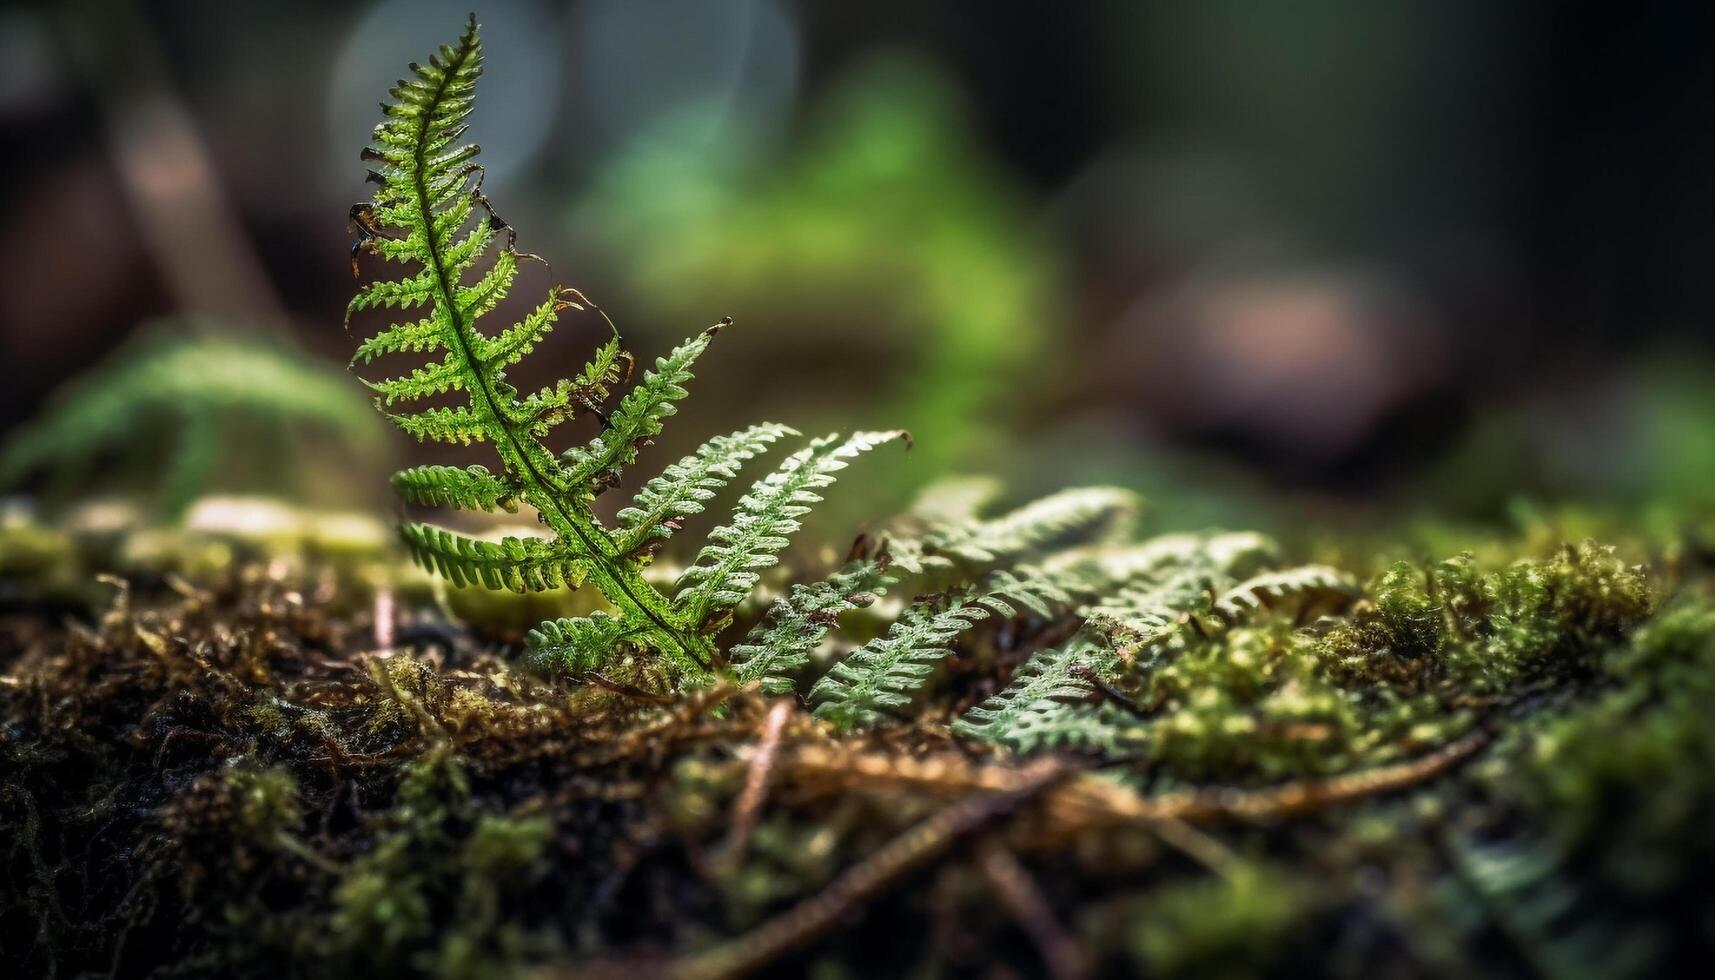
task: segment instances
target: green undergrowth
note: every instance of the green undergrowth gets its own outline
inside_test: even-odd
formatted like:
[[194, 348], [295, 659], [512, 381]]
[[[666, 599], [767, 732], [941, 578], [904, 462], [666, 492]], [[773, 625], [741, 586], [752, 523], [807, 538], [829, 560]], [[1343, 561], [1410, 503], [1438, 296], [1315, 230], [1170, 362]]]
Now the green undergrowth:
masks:
[[[482, 976], [627, 971], [722, 975], [758, 970], [968, 975], [1002, 963], [1015, 971], [1170, 975], [1625, 976], [1666, 972], [1709, 953], [1715, 773], [1715, 606], [1706, 567], [1683, 557], [1632, 562], [1604, 545], [1514, 543], [1515, 554], [1304, 573], [1258, 540], [1229, 535], [1192, 589], [1157, 581], [1090, 605], [1015, 606], [961, 632], [908, 699], [861, 724], [842, 712], [818, 712], [817, 676], [898, 614], [860, 606], [780, 696], [734, 677], [673, 696], [649, 695], [654, 661], [640, 656], [597, 680], [543, 677], [440, 621], [432, 606], [400, 610], [393, 649], [376, 651], [369, 613], [338, 611], [293, 574], [253, 566], [117, 595], [88, 626], [14, 614], [0, 626], [0, 809], [7, 888], [0, 909], [0, 948], [19, 975]], [[1071, 547], [1036, 560], [1070, 583], [1102, 564], [1185, 543], [1172, 537]], [[1187, 602], [1156, 634], [1140, 635], [1143, 592]], [[1057, 769], [1032, 789], [1007, 790], [1047, 761]], [[982, 549], [942, 534], [944, 554]]]
[[198, 498], [214, 492], [269, 493], [322, 504], [372, 498], [364, 479], [388, 452], [385, 431], [355, 397], [337, 369], [280, 340], [214, 323], [162, 321], [143, 325], [130, 340], [52, 394], [35, 419], [10, 431], [0, 446], [0, 493], [35, 487], [58, 509], [96, 493], [125, 495], [136, 507], [166, 518], [179, 518]]

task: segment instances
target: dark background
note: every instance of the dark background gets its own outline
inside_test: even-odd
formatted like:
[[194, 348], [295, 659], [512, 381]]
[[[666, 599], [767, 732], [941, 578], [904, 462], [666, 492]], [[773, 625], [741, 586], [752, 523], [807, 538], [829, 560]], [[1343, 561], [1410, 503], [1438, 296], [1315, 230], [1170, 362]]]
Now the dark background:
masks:
[[[1715, 323], [1715, 39], [1705, 5], [1421, 2], [995, 4], [894, 2], [534, 3], [481, 3], [491, 69], [476, 116], [496, 203], [561, 278], [602, 299], [639, 349], [650, 353], [729, 312], [750, 332], [710, 370], [706, 409], [722, 420], [791, 413], [795, 399], [826, 397], [825, 416], [846, 429], [968, 415], [928, 458], [949, 471], [992, 463], [994, 430], [1064, 448], [1077, 475], [1126, 472], [1079, 459], [1185, 454], [1315, 490], [1369, 496], [1417, 479], [1425, 461], [1455, 453], [1488, 418], [1524, 411], [1536, 441], [1577, 440], [1664, 363], [1704, 363]], [[54, 386], [102, 357], [150, 318], [191, 312], [238, 329], [285, 330], [333, 361], [349, 357], [346, 207], [367, 193], [357, 155], [386, 82], [458, 30], [463, 4], [72, 3], [10, 7], [0, 14], [0, 121], [6, 145], [0, 291], [1, 426], [28, 418]], [[824, 105], [876, 58], [914, 65], [879, 96], [883, 118], [908, 118], [928, 78], [953, 125], [931, 126], [906, 178], [921, 185], [893, 240], [906, 244], [937, 221], [1013, 250], [965, 278], [951, 246], [933, 303], [905, 310], [886, 277], [864, 278], [892, 249], [859, 243], [812, 275], [769, 256], [781, 215], [858, 222], [892, 196], [885, 182], [799, 206], [875, 140], [831, 154], [796, 184], [770, 185], [805, 143], [829, 139]], [[663, 236], [695, 235], [711, 213], [674, 202], [671, 177], [643, 179], [635, 199], [610, 193], [640, 132], [678, 111], [704, 123], [660, 137], [685, 174], [745, 159], [718, 216], [751, 280], [702, 259], [656, 266]], [[973, 305], [1028, 272], [1032, 312], [971, 327], [991, 389], [913, 414], [911, 344], [965, 304], [947, 292], [968, 281]], [[722, 115], [698, 107], [720, 84], [731, 88]], [[633, 228], [631, 211], [658, 204], [663, 213]], [[651, 272], [685, 268], [665, 290]]]

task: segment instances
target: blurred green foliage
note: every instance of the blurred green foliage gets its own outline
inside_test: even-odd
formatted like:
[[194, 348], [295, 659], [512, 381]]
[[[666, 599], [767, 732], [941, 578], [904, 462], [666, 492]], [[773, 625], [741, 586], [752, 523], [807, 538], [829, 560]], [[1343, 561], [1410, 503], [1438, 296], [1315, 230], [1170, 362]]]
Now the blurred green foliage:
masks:
[[755, 365], [746, 400], [761, 399], [763, 415], [790, 404], [792, 418], [870, 418], [914, 432], [927, 476], [958, 465], [984, 465], [998, 456], [1032, 391], [1061, 364], [1051, 341], [1061, 289], [1055, 251], [1029, 220], [1026, 206], [980, 149], [954, 88], [928, 65], [901, 55], [860, 65], [817, 101], [803, 125], [803, 138], [780, 155], [738, 129], [710, 148], [687, 136], [699, 125], [693, 114], [667, 120], [615, 160], [599, 178], [574, 217], [581, 231], [601, 237], [630, 270], [632, 290], [650, 321], [680, 324], [730, 312], [741, 329], [767, 333], [773, 359]]
[[168, 517], [179, 517], [198, 497], [216, 490], [266, 493], [301, 500], [340, 504], [367, 497], [365, 467], [387, 453], [383, 426], [341, 372], [278, 340], [210, 325], [167, 321], [144, 326], [134, 339], [58, 390], [37, 419], [15, 432], [0, 453], [0, 488], [15, 487], [33, 474], [46, 477], [42, 501], [55, 508], [89, 497], [127, 495]]

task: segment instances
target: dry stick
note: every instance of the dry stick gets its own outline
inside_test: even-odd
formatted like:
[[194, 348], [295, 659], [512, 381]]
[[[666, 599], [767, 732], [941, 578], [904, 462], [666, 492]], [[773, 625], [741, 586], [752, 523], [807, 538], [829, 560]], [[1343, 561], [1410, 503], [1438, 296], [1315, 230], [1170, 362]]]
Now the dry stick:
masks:
[[[1194, 791], [1160, 797], [1155, 801], [1157, 819], [1174, 818], [1190, 823], [1222, 820], [1269, 821], [1302, 814], [1408, 788], [1448, 772], [1486, 746], [1493, 737], [1489, 730], [1480, 728], [1433, 752], [1413, 760], [1323, 779], [1306, 780], [1258, 790], [1240, 791], [1230, 790]], [[1137, 797], [1147, 810], [1152, 801]]]
[[1084, 951], [1057, 919], [1050, 905], [1026, 869], [1006, 847], [995, 838], [984, 843], [979, 855], [981, 868], [1000, 900], [1038, 949], [1049, 976], [1057, 980], [1079, 980], [1090, 975], [1090, 962]]
[[[1493, 735], [1486, 729], [1478, 729], [1431, 753], [1409, 761], [1338, 776], [1305, 780], [1262, 789], [1202, 789], [1146, 796], [1101, 777], [1082, 775], [1067, 780], [1047, 794], [1043, 807], [1048, 829], [1060, 837], [1088, 830], [1173, 820], [1189, 823], [1275, 820], [1411, 787], [1449, 771], [1484, 747]], [[778, 769], [804, 780], [823, 780], [843, 788], [859, 783], [903, 785], [938, 794], [956, 796], [973, 792], [1015, 792], [1027, 779], [1025, 772], [1007, 765], [973, 765], [960, 756], [903, 760], [880, 753], [847, 751], [808, 744], [781, 756]]]
[[966, 796], [902, 833], [860, 863], [845, 871], [822, 891], [742, 937], [677, 963], [669, 973], [684, 980], [715, 980], [746, 975], [820, 935], [851, 910], [879, 893], [892, 882], [940, 853], [955, 840], [987, 822], [1010, 811], [1061, 778], [1066, 770], [1057, 760], [1048, 759], [1017, 771], [1019, 778], [1008, 790]]
[[731, 815], [729, 836], [720, 853], [722, 861], [736, 863], [740, 861], [758, 821], [773, 773], [773, 767], [784, 726], [794, 707], [793, 698], [783, 698], [775, 703], [766, 718], [759, 743], [751, 760], [744, 787], [736, 801]]
[[1159, 839], [1171, 847], [1188, 856], [1212, 872], [1229, 877], [1238, 859], [1234, 852], [1219, 840], [1180, 819], [1172, 817], [1164, 817], [1150, 822], [1151, 828]]

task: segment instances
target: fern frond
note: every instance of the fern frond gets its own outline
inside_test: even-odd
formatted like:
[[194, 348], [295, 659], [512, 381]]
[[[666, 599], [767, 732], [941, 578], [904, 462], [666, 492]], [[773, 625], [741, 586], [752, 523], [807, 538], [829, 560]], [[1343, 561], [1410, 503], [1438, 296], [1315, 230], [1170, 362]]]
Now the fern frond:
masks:
[[639, 447], [661, 431], [664, 419], [677, 412], [674, 402], [689, 394], [683, 386], [692, 379], [691, 364], [703, 353], [718, 330], [716, 325], [676, 348], [666, 357], [658, 358], [654, 369], [646, 372], [642, 381], [619, 402], [603, 432], [586, 447], [568, 452], [564, 460], [567, 465], [567, 480], [575, 487], [591, 486], [592, 492], [607, 483], [616, 482], [621, 468], [635, 461]]
[[1039, 652], [1018, 668], [1007, 688], [969, 710], [952, 724], [953, 733], [965, 737], [1007, 745], [1021, 752], [1067, 740], [1069, 729], [1086, 728], [1087, 722], [1073, 712], [1072, 707], [1091, 698], [1097, 692], [1089, 680], [1073, 672], [1080, 667], [1105, 676], [1116, 670], [1120, 660], [1109, 645], [1090, 633], [1083, 633], [1063, 646]]
[[1061, 748], [1078, 749], [1112, 759], [1136, 755], [1144, 748], [1148, 733], [1147, 726], [1111, 703], [1096, 704], [1071, 703], [1060, 705], [1058, 709], [1024, 715], [1005, 743], [1019, 753]]
[[924, 536], [921, 549], [927, 561], [949, 561], [981, 570], [1002, 563], [1019, 561], [1074, 544], [1118, 540], [1128, 533], [1141, 503], [1135, 494], [1111, 486], [1068, 489], [1036, 500], [997, 518], [984, 521], [966, 521], [934, 530]]
[[1052, 617], [1054, 606], [1069, 603], [1069, 596], [1041, 575], [994, 572], [986, 582], [955, 595], [942, 603], [921, 603], [907, 610], [885, 635], [860, 647], [830, 669], [812, 689], [811, 700], [817, 703], [814, 714], [847, 728], [879, 721], [886, 710], [902, 708], [910, 703], [910, 693], [922, 685], [949, 651], [954, 639], [989, 617], [1015, 618], [1021, 607], [1044, 618]]
[[409, 323], [390, 326], [360, 344], [351, 361], [353, 365], [360, 363], [369, 364], [376, 358], [387, 354], [400, 353], [426, 353], [442, 349], [441, 326], [433, 319], [426, 319]]
[[1107, 637], [1114, 643], [1137, 652], [1147, 651], [1171, 639], [1188, 624], [1191, 615], [1210, 607], [1213, 600], [1213, 580], [1209, 570], [1193, 567], [1188, 569], [1177, 569], [1161, 580], [1128, 588], [1111, 597], [1086, 606], [1082, 611], [1086, 619], [1086, 629], [1095, 631]]
[[1244, 569], [1275, 549], [1265, 537], [1248, 534], [1168, 535], [1127, 550], [1108, 572], [1133, 581], [1112, 595], [1080, 608], [1086, 622], [1075, 637], [1059, 648], [1040, 651], [1018, 669], [1007, 688], [965, 713], [952, 728], [958, 734], [1026, 751], [1056, 745], [1076, 745], [1116, 754], [1130, 741], [1132, 726], [1110, 723], [1124, 720], [1072, 707], [1098, 693], [1090, 678], [1075, 672], [1081, 668], [1106, 681], [1128, 664], [1146, 663], [1179, 640], [1195, 615], [1212, 607], [1216, 589], [1228, 588], [1235, 569]]
[[1216, 534], [1176, 533], [1161, 535], [1138, 544], [1118, 547], [1110, 545], [1083, 546], [1056, 553], [1043, 560], [1040, 567], [1070, 590], [1089, 601], [1130, 587], [1151, 582], [1175, 568], [1206, 568], [1212, 576], [1243, 575], [1274, 559], [1279, 547], [1268, 537], [1250, 532], [1225, 532]]
[[852, 562], [828, 579], [816, 583], [794, 585], [787, 595], [774, 602], [764, 617], [731, 652], [731, 661], [740, 684], [759, 683], [763, 693], [784, 694], [794, 691], [794, 675], [807, 664], [809, 656], [837, 625], [840, 614], [872, 604], [890, 583], [885, 560], [869, 559]]
[[1341, 607], [1354, 600], [1361, 592], [1359, 585], [1351, 576], [1327, 566], [1306, 565], [1258, 574], [1229, 589], [1213, 602], [1213, 611], [1228, 624], [1240, 622], [1264, 610], [1276, 610], [1289, 606], [1302, 610], [1320, 607]]
[[678, 530], [684, 518], [703, 512], [705, 502], [738, 473], [740, 467], [783, 436], [796, 434], [795, 430], [773, 423], [762, 423], [741, 431], [709, 440], [694, 453], [669, 466], [640, 490], [631, 505], [615, 515], [620, 525], [611, 532], [617, 548], [622, 554], [630, 554], [650, 543], [665, 540]]
[[[593, 308], [577, 290], [557, 286], [514, 325], [488, 335], [477, 324], [506, 297], [526, 256], [513, 248], [515, 234], [483, 197], [476, 145], [462, 142], [484, 56], [474, 18], [461, 35], [394, 88], [365, 155], [380, 186], [372, 202], [352, 207], [351, 218], [360, 235], [353, 250], [419, 266], [398, 279], [367, 284], [348, 304], [348, 315], [364, 310], [427, 307], [431, 314], [417, 322], [389, 325], [359, 346], [355, 360], [366, 364], [383, 354], [428, 353], [437, 357], [398, 376], [368, 382], [380, 407], [460, 391], [465, 403], [427, 407], [388, 416], [418, 440], [492, 443], [504, 467], [498, 474], [478, 468], [420, 467], [400, 474], [394, 484], [410, 502], [466, 509], [531, 505], [555, 538], [483, 542], [415, 524], [403, 532], [419, 562], [457, 581], [529, 591], [589, 580], [616, 607], [626, 641], [664, 655], [692, 674], [709, 672], [719, 659], [706, 630], [710, 614], [739, 602], [757, 582], [755, 570], [769, 563], [832, 472], [879, 437], [860, 436], [836, 449], [820, 442], [773, 482], [758, 485], [679, 584], [673, 601], [641, 575], [653, 545], [671, 534], [750, 458], [789, 430], [767, 424], [712, 442], [647, 484], [611, 532], [594, 514], [593, 497], [614, 484], [685, 397], [692, 366], [719, 327], [712, 327], [662, 358], [608, 413], [603, 408], [614, 388], [629, 378], [633, 361], [614, 332], [579, 374], [522, 397], [504, 373], [538, 347], [564, 310]], [[588, 653], [613, 644], [618, 628], [606, 619], [593, 618], [541, 632]], [[588, 444], [559, 454], [542, 443], [558, 423], [586, 414], [600, 418], [603, 427]], [[565, 655], [561, 663], [585, 663], [589, 657]]]
[[492, 511], [497, 508], [511, 512], [517, 511], [516, 490], [509, 482], [477, 464], [464, 468], [439, 465], [423, 465], [406, 469], [395, 474], [391, 482], [402, 498], [411, 503], [427, 506], [442, 506], [456, 509]]
[[538, 669], [579, 673], [595, 668], [626, 638], [641, 631], [637, 624], [604, 612], [597, 612], [584, 617], [558, 619], [546, 621], [527, 633], [525, 645], [527, 660]]
[[811, 445], [788, 458], [776, 471], [755, 484], [737, 503], [732, 524], [717, 527], [691, 566], [678, 578], [675, 608], [688, 622], [705, 625], [712, 613], [735, 606], [748, 595], [760, 579], [759, 570], [778, 563], [777, 553], [786, 547], [792, 534], [801, 526], [797, 519], [823, 498], [814, 492], [831, 484], [851, 459], [882, 444], [905, 436], [901, 431], [856, 433], [841, 443], [832, 435], [814, 440]]
[[379, 395], [383, 405], [390, 406], [398, 401], [410, 401], [443, 394], [449, 391], [462, 389], [467, 381], [463, 366], [454, 355], [449, 354], [443, 361], [414, 370], [407, 375], [377, 382], [364, 382], [366, 386]]
[[505, 537], [496, 542], [471, 538], [431, 525], [408, 523], [401, 527], [401, 536], [416, 561], [426, 569], [437, 572], [459, 586], [477, 583], [494, 590], [506, 589], [516, 592], [540, 592], [582, 582], [586, 557], [576, 553], [560, 542], [537, 538]]
[[491, 433], [490, 426], [472, 409], [460, 406], [452, 408], [433, 408], [414, 413], [388, 414], [389, 418], [408, 434], [416, 437], [419, 442], [429, 440], [452, 444], [468, 445], [488, 439]]

